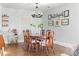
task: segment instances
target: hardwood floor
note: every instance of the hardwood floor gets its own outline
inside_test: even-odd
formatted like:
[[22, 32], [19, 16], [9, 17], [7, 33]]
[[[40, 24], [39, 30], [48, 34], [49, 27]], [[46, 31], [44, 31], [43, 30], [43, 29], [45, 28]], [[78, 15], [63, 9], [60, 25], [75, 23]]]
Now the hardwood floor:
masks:
[[49, 52], [48, 54], [46, 50], [44, 50], [44, 51], [40, 49], [36, 52], [33, 48], [32, 51], [27, 51], [26, 47], [24, 47], [23, 43], [21, 43], [16, 46], [6, 46], [5, 49], [5, 56], [58, 56], [62, 53], [64, 52], [64, 51], [63, 47], [55, 44], [54, 46], [55, 50], [55, 55], [54, 54], [52, 48]]

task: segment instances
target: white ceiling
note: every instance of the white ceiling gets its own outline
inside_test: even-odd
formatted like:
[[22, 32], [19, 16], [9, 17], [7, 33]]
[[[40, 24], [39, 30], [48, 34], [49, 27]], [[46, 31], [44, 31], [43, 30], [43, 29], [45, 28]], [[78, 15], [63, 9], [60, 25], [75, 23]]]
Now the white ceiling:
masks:
[[[4, 8], [13, 8], [22, 9], [26, 9], [31, 10], [35, 9], [36, 4], [34, 3], [0, 3], [0, 5]], [[56, 6], [61, 5], [61, 3], [51, 3], [49, 4], [38, 4], [39, 9], [43, 11], [44, 11], [48, 9], [48, 7], [49, 5], [51, 9], [52, 8]]]

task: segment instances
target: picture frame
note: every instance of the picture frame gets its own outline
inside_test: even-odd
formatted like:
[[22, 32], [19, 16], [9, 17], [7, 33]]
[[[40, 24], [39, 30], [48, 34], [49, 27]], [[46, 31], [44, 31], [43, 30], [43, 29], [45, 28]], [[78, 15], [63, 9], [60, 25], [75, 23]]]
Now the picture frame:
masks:
[[69, 25], [69, 19], [62, 19], [61, 21], [61, 25], [65, 26], [63, 25]]
[[65, 10], [64, 13], [64, 17], [69, 17], [69, 10]]
[[50, 20], [49, 22], [48, 20], [48, 26], [54, 26], [54, 20]]
[[8, 23], [7, 22], [3, 22], [2, 25], [2, 27], [8, 27]]
[[2, 27], [8, 27], [9, 19], [8, 18], [10, 17], [5, 14], [3, 14], [2, 17]]
[[61, 24], [60, 18], [58, 21], [58, 19], [56, 20], [55, 18], [54, 22], [54, 26], [57, 27], [59, 27]]

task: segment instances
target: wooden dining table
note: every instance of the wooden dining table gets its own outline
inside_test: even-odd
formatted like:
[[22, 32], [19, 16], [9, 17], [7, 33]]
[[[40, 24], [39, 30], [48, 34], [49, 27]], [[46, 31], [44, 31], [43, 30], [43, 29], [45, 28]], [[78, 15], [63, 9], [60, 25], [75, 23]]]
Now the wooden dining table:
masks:
[[40, 36], [29, 36], [33, 39], [40, 39], [42, 37]]
[[30, 36], [32, 39], [32, 43], [37, 43], [41, 42], [41, 36]]
[[36, 44], [34, 43], [39, 44], [40, 48], [43, 48], [41, 47], [45, 46], [45, 45], [44, 41], [46, 41], [42, 39], [41, 36], [31, 36], [32, 40], [32, 44]]

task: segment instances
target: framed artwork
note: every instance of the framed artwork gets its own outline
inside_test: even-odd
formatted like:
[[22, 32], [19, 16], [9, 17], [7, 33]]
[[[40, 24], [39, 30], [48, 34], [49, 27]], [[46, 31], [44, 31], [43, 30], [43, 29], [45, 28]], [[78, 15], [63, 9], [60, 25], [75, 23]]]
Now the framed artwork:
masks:
[[62, 21], [59, 20], [54, 20], [54, 26], [58, 27], [62, 24], [60, 22]]
[[7, 27], [8, 25], [8, 23], [7, 22], [3, 22], [2, 25], [3, 27]]
[[69, 17], [69, 10], [65, 10], [64, 13], [64, 17]]
[[69, 19], [62, 19], [61, 21], [61, 25], [69, 25]]
[[54, 20], [49, 20], [48, 22], [48, 26], [54, 26]]
[[9, 15], [8, 17], [5, 13], [3, 16], [2, 14], [2, 27], [8, 27], [8, 25], [9, 19], [8, 21]]

